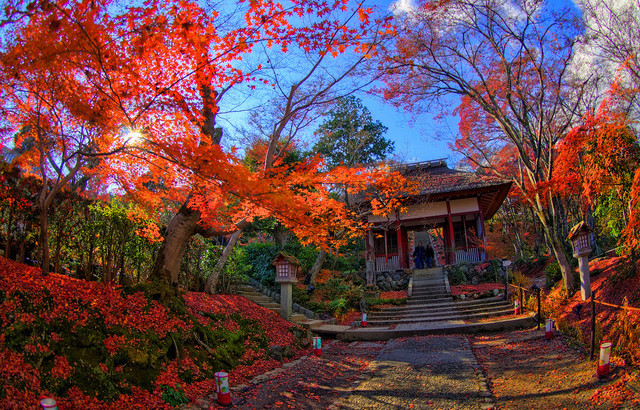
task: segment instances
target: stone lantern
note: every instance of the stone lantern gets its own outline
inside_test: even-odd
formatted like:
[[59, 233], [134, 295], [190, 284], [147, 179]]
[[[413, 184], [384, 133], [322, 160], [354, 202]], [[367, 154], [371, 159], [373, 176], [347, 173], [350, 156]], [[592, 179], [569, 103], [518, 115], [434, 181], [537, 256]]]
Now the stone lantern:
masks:
[[588, 257], [592, 250], [590, 238], [592, 230], [586, 222], [582, 221], [573, 227], [570, 231], [568, 237], [572, 244], [573, 252], [574, 257], [578, 258], [581, 284], [581, 295], [583, 300], [588, 300], [591, 296], [591, 291], [590, 276], [588, 262]]
[[292, 313], [292, 284], [297, 282], [296, 276], [298, 271], [299, 263], [295, 257], [282, 252], [280, 252], [276, 257], [272, 263], [275, 267], [276, 271], [276, 277], [275, 281], [281, 285], [280, 300], [280, 315], [286, 320], [290, 320]]

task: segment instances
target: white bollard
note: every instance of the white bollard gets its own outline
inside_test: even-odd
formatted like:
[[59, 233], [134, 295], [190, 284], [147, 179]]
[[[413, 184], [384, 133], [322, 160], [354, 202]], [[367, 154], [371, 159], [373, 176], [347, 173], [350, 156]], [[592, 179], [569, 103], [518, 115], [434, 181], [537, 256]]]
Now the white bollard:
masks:
[[545, 333], [545, 339], [551, 339], [553, 335], [553, 332], [554, 322], [552, 319], [548, 319], [546, 320]]
[[44, 398], [40, 400], [40, 406], [41, 406], [43, 410], [58, 410], [57, 404], [54, 398]]
[[321, 344], [321, 338], [318, 336], [317, 336], [313, 338], [313, 350], [315, 355], [320, 356], [322, 351]]
[[597, 369], [597, 377], [603, 377], [609, 374], [610, 370], [610, 356], [612, 344], [611, 342], [602, 342], [600, 345], [600, 354], [599, 361]]
[[230, 388], [229, 389], [228, 374], [223, 371], [219, 371], [214, 374], [216, 384], [217, 400], [220, 405], [225, 406], [231, 405]]

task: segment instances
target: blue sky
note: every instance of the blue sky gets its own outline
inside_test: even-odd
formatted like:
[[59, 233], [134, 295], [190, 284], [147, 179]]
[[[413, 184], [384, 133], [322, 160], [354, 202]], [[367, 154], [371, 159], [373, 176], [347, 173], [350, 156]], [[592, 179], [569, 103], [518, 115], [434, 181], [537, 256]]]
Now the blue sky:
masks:
[[457, 117], [449, 116], [443, 119], [434, 120], [434, 115], [430, 113], [419, 114], [406, 112], [384, 101], [379, 97], [365, 95], [361, 97], [364, 104], [371, 112], [374, 119], [379, 121], [389, 129], [385, 137], [395, 142], [395, 153], [399, 161], [406, 163], [445, 158], [451, 167], [459, 158], [453, 155], [447, 146], [457, 133], [458, 122]]
[[[405, 112], [385, 102], [379, 97], [359, 95], [365, 105], [371, 112], [374, 119], [378, 120], [389, 128], [386, 137], [395, 142], [397, 159], [403, 162], [414, 162], [445, 158], [449, 166], [453, 167], [461, 158], [449, 149], [449, 145], [456, 137], [458, 130], [458, 120], [457, 116], [448, 115], [441, 119], [435, 119], [436, 112], [418, 114]], [[553, 7], [559, 9], [565, 6], [575, 6], [571, 0], [548, 0]], [[372, 0], [372, 2], [382, 9], [388, 10], [395, 1], [387, 0]], [[398, 0], [404, 7], [415, 4], [415, 0]]]

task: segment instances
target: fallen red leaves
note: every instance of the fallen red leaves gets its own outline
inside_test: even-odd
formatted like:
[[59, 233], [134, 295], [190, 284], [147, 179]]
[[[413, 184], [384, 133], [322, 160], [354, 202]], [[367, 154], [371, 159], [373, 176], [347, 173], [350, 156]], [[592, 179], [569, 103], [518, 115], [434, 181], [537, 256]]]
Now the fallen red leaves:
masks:
[[456, 296], [466, 294], [482, 293], [496, 289], [504, 289], [505, 284], [497, 283], [481, 283], [483, 284], [471, 285], [461, 285], [451, 286], [451, 295]]
[[[40, 270], [0, 258], [0, 375], [4, 381], [0, 398], [0, 408], [12, 408], [24, 406], [36, 406], [38, 398], [43, 395], [55, 397], [61, 408], [148, 408], [161, 409], [170, 407], [163, 401], [161, 385], [174, 386], [179, 384], [186, 397], [192, 400], [209, 395], [214, 391], [213, 379], [201, 377], [209, 365], [205, 362], [197, 362], [184, 349], [177, 360], [165, 358], [164, 364], [150, 391], [124, 382], [120, 383], [121, 392], [111, 403], [104, 402], [76, 386], [66, 389], [62, 397], [53, 396], [45, 386], [57, 386], [75, 376], [80, 366], [90, 366], [98, 377], [116, 381], [129, 371], [131, 364], [121, 362], [128, 353], [137, 352], [148, 343], [145, 337], [151, 337], [158, 346], [173, 344], [172, 335], [191, 333], [193, 324], [187, 315], [179, 316], [160, 303], [147, 299], [142, 292], [126, 294], [119, 289], [102, 283], [85, 281], [54, 274], [43, 277]], [[266, 358], [265, 340], [268, 345], [292, 346], [295, 357], [308, 353], [309, 349], [300, 349], [295, 346], [296, 337], [291, 330], [295, 325], [282, 319], [276, 314], [238, 295], [208, 295], [200, 293], [186, 293], [184, 297], [187, 309], [202, 325], [235, 335], [238, 341], [234, 346], [241, 352], [240, 365], [234, 369], [228, 368], [231, 384], [243, 383], [255, 376], [279, 366], [280, 362]], [[79, 363], [68, 358], [68, 353], [82, 336], [73, 336], [98, 326], [105, 335], [103, 339], [91, 341], [88, 347], [102, 358], [96, 363]], [[251, 333], [244, 333], [237, 319], [250, 324]], [[23, 342], [15, 337], [22, 334], [26, 335]], [[195, 351], [204, 349], [196, 345]], [[209, 346], [215, 351], [216, 345]], [[263, 335], [256, 339], [253, 335]]]
[[394, 299], [407, 298], [407, 290], [402, 290], [398, 291], [393, 291], [381, 292], [379, 298], [382, 299]]

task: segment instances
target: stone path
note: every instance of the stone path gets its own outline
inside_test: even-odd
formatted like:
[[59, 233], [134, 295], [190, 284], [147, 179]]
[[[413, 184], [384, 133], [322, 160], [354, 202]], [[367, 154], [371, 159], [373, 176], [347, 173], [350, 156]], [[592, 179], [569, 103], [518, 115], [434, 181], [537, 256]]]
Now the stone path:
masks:
[[336, 404], [335, 409], [374, 409], [438, 408], [475, 409], [491, 407], [492, 402], [479, 366], [472, 352], [466, 336], [453, 335], [451, 336], [430, 336], [396, 339], [389, 341], [370, 366], [372, 376], [358, 385], [350, 395]]
[[245, 409], [280, 408], [339, 409], [374, 409], [440, 408], [479, 409], [491, 407], [492, 400], [479, 366], [471, 350], [467, 337], [463, 335], [424, 336], [395, 339], [387, 342], [351, 342], [328, 341], [323, 349], [322, 356], [310, 356], [283, 368], [268, 377], [261, 377], [243, 392], [236, 392], [233, 407]]

